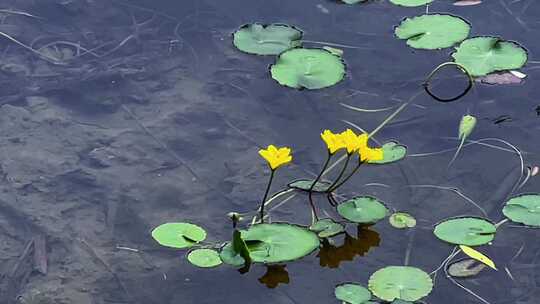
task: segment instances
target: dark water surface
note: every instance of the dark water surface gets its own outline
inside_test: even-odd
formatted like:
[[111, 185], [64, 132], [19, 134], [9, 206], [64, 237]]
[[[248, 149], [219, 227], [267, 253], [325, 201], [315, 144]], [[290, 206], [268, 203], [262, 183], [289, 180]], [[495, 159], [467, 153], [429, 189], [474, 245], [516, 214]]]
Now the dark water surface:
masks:
[[[274, 186], [276, 191], [294, 178], [313, 177], [326, 157], [319, 134], [323, 129], [342, 130], [350, 122], [371, 131], [392, 112], [359, 113], [345, 108], [340, 103], [371, 109], [398, 105], [418, 92], [425, 76], [437, 65], [448, 60], [451, 50], [415, 51], [393, 36], [393, 28], [404, 17], [422, 14], [426, 8], [401, 8], [381, 0], [353, 6], [322, 0], [138, 1], [44, 1], [2, 0], [0, 8], [30, 13], [40, 18], [0, 11], [1, 31], [36, 49], [56, 41], [50, 52], [68, 64], [52, 63], [0, 36], [0, 169], [4, 178], [0, 188], [0, 303], [262, 303], [337, 303], [332, 292], [337, 283], [353, 281], [366, 285], [370, 275], [382, 266], [407, 264], [432, 272], [453, 249], [433, 236], [433, 225], [446, 217], [483, 214], [453, 191], [430, 188], [414, 188], [410, 185], [433, 185], [456, 188], [483, 207], [494, 222], [502, 220], [501, 206], [509, 196], [524, 192], [539, 192], [540, 181], [534, 176], [517, 192], [511, 193], [521, 173], [519, 157], [514, 153], [477, 145], [466, 147], [452, 167], [446, 170], [453, 151], [423, 157], [418, 154], [455, 148], [458, 122], [468, 112], [480, 119], [471, 139], [498, 138], [511, 142], [523, 152], [525, 166], [540, 165], [538, 100], [540, 5], [536, 0], [494, 0], [470, 7], [452, 6], [452, 1], [436, 0], [429, 12], [448, 12], [466, 18], [472, 25], [471, 36], [495, 35], [519, 42], [529, 50], [529, 63], [521, 70], [529, 76], [522, 84], [501, 86], [476, 85], [471, 93], [454, 103], [439, 103], [424, 93], [374, 137], [381, 142], [395, 139], [409, 147], [409, 157], [395, 164], [363, 168], [341, 193], [347, 197], [360, 194], [374, 195], [396, 209], [415, 215], [419, 225], [411, 231], [395, 230], [385, 220], [369, 228], [349, 227], [348, 233], [307, 257], [285, 266], [254, 266], [245, 275], [226, 265], [209, 270], [192, 267], [181, 252], [160, 248], [150, 237], [151, 228], [169, 221], [187, 221], [203, 226], [209, 233], [209, 241], [227, 241], [232, 233], [226, 213], [255, 211], [263, 193], [269, 173], [256, 151], [269, 144], [292, 146], [295, 164], [279, 171]], [[343, 47], [348, 77], [334, 87], [318, 91], [296, 90], [281, 87], [268, 76], [268, 66], [274, 58], [242, 54], [231, 45], [231, 34], [239, 25], [252, 22], [283, 22], [305, 30], [305, 40], [343, 44], [355, 48]], [[481, 248], [498, 264], [499, 271], [484, 270], [480, 275], [460, 282], [492, 303], [538, 303], [540, 295], [540, 243], [538, 230], [506, 226], [502, 227], [492, 245]], [[443, 304], [480, 302], [438, 273], [434, 290], [424, 302]], [[310, 214], [305, 196], [299, 195], [271, 213], [271, 220], [309, 224]], [[34, 240], [46, 240], [45, 252], [36, 260], [48, 259], [46, 275], [32, 269], [33, 251], [27, 246]], [[450, 73], [433, 88], [448, 97], [464, 88], [464, 82]], [[319, 198], [318, 205], [330, 212], [325, 200]], [[495, 123], [504, 114], [512, 119]], [[488, 143], [511, 149], [496, 140]], [[76, 43], [87, 49], [93, 51], [77, 50]]]

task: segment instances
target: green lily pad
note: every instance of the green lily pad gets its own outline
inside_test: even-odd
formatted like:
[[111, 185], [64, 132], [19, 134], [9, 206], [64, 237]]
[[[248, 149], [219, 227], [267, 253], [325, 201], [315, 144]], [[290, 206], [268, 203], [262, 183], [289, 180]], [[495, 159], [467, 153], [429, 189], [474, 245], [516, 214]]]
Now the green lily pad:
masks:
[[359, 223], [374, 223], [382, 219], [387, 216], [389, 212], [385, 205], [376, 198], [368, 196], [361, 196], [346, 201], [342, 203], [337, 206], [337, 210], [340, 215], [346, 219], [352, 222]]
[[[292, 182], [288, 184], [288, 187], [296, 189], [305, 191], [309, 191], [314, 181], [310, 180], [301, 179]], [[318, 181], [315, 185], [312, 191], [315, 192], [324, 192], [328, 189], [331, 184], [326, 182]]]
[[[314, 232], [302, 227], [285, 223], [274, 223], [270, 224], [257, 224], [252, 226], [247, 230], [241, 230], [241, 237], [247, 246], [251, 260], [258, 263], [276, 263], [296, 260], [309, 254], [319, 247], [320, 242], [318, 237]], [[243, 265], [243, 258], [235, 252], [231, 243], [229, 243], [222, 248], [220, 256], [225, 263], [238, 266]]]
[[431, 291], [433, 287], [433, 283], [431, 277], [425, 272], [418, 268], [405, 266], [390, 266], [380, 269], [371, 275], [368, 285], [369, 289], [374, 295], [383, 300], [391, 302], [397, 299], [412, 302], [416, 301], [428, 295]]
[[182, 223], [166, 223], [154, 228], [151, 234], [152, 236], [160, 245], [175, 248], [187, 248], [192, 246], [199, 242], [203, 241], [206, 237], [206, 233], [205, 230], [198, 226], [193, 224], [180, 222]]
[[247, 24], [239, 28], [233, 35], [233, 44], [240, 50], [246, 53], [261, 55], [277, 55], [289, 49], [300, 46], [303, 33], [300, 30], [288, 25], [282, 24], [273, 24], [265, 25], [257, 23]]
[[222, 262], [218, 252], [214, 250], [210, 249], [197, 249], [190, 252], [187, 258], [190, 263], [198, 267], [205, 268], [209, 268], [219, 266]]
[[386, 164], [398, 161], [404, 158], [405, 158], [407, 151], [407, 147], [401, 144], [396, 141], [391, 141], [386, 143], [382, 145], [383, 153], [383, 159], [378, 161], [374, 161], [368, 162], [371, 164]]
[[432, 0], [390, 0], [391, 3], [401, 6], [410, 7], [422, 6], [430, 3], [434, 1]]
[[455, 62], [462, 65], [472, 76], [482, 76], [493, 72], [518, 69], [524, 66], [527, 60], [527, 51], [521, 46], [515, 42], [505, 41], [496, 37], [475, 37], [463, 41], [456, 49], [452, 56]]
[[334, 236], [344, 231], [345, 230], [344, 226], [340, 224], [335, 222], [334, 220], [327, 218], [328, 219], [323, 219], [319, 220], [311, 225], [309, 228], [312, 231], [316, 232], [320, 238], [326, 238]]
[[395, 34], [400, 39], [407, 39], [407, 45], [419, 49], [440, 49], [450, 47], [457, 43], [466, 39], [470, 31], [470, 25], [464, 20], [455, 16], [439, 14], [430, 14], [404, 19], [399, 26], [395, 28]]
[[522, 194], [507, 201], [503, 210], [503, 214], [507, 217], [514, 222], [521, 223], [529, 226], [540, 227], [540, 194]]
[[333, 54], [327, 50], [321, 49], [294, 48], [280, 54], [275, 63], [271, 66], [270, 71], [273, 79], [282, 85], [299, 89], [320, 89], [334, 85], [342, 80], [345, 75], [345, 65], [340, 57]]
[[408, 228], [412, 228], [416, 226], [416, 220], [414, 217], [407, 213], [401, 212], [397, 212], [392, 214], [389, 218], [389, 223], [395, 228], [401, 229]]
[[456, 218], [448, 219], [435, 226], [434, 233], [437, 238], [452, 244], [472, 246], [477, 246], [486, 244], [492, 241], [496, 232], [496, 227], [489, 221], [485, 219], [473, 217], [460, 217]]
[[335, 297], [339, 300], [346, 303], [353, 304], [363, 304], [371, 299], [371, 292], [366, 288], [358, 284], [352, 283], [344, 283], [336, 286], [335, 291]]

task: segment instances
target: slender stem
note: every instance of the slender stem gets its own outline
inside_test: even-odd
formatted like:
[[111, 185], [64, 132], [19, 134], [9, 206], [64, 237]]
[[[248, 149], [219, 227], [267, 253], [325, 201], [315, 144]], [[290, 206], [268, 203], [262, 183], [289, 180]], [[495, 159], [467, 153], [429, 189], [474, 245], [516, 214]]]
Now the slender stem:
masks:
[[351, 171], [351, 173], [340, 182], [332, 188], [328, 190], [331, 192], [334, 191], [348, 181], [358, 170], [364, 162], [360, 161], [359, 161], [358, 165]]
[[347, 154], [346, 158], [345, 163], [341, 171], [335, 180], [328, 188], [325, 192], [330, 192], [339, 181], [342, 177], [345, 172], [349, 162], [352, 154]]
[[264, 221], [264, 208], [267, 197], [269, 193], [270, 189], [274, 176], [275, 171], [276, 170], [272, 169], [268, 184], [262, 201], [260, 209], [260, 222], [263, 223]]
[[326, 169], [329, 163], [332, 156], [332, 155], [329, 150], [328, 153], [328, 155], [326, 160], [321, 171], [320, 172], [313, 182], [309, 190], [308, 196], [309, 198], [309, 202], [311, 206], [312, 210], [316, 211], [315, 210], [315, 208], [312, 197], [313, 190], [316, 184], [319, 180]]

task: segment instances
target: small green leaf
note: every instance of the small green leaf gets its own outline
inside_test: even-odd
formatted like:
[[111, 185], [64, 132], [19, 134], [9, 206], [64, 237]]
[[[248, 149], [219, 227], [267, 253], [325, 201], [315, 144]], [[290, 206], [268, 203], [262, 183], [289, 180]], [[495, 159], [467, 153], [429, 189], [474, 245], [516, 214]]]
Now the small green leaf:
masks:
[[416, 226], [416, 220], [414, 217], [407, 213], [401, 212], [397, 212], [392, 214], [389, 218], [389, 223], [395, 228], [401, 229], [408, 228], [412, 228]]
[[204, 229], [196, 225], [188, 223], [165, 223], [152, 230], [152, 236], [160, 245], [175, 248], [187, 248], [192, 246], [199, 242], [203, 241], [206, 237], [206, 233]]
[[406, 146], [405, 146], [401, 144], [396, 141], [391, 141], [386, 143], [382, 145], [383, 153], [383, 160], [368, 162], [371, 164], [386, 164], [396, 162], [406, 157], [407, 150]]
[[366, 288], [358, 284], [352, 283], [344, 283], [336, 286], [335, 291], [335, 297], [339, 300], [349, 304], [363, 304], [371, 299], [371, 292]]
[[388, 210], [385, 205], [376, 198], [368, 196], [361, 196], [346, 201], [342, 203], [337, 206], [337, 210], [340, 215], [346, 219], [352, 222], [359, 223], [374, 223], [382, 219], [388, 215]]
[[187, 258], [190, 263], [198, 267], [205, 268], [209, 268], [219, 266], [222, 262], [218, 252], [214, 250], [210, 249], [198, 249], [190, 252]]
[[507, 201], [503, 209], [503, 214], [507, 217], [514, 222], [524, 224], [530, 226], [536, 227], [540, 227], [540, 194], [522, 194]]
[[261, 55], [277, 55], [289, 49], [300, 46], [303, 32], [291, 26], [283, 24], [271, 24], [267, 25], [256, 23], [244, 25], [233, 34], [233, 44], [240, 50], [246, 53]]

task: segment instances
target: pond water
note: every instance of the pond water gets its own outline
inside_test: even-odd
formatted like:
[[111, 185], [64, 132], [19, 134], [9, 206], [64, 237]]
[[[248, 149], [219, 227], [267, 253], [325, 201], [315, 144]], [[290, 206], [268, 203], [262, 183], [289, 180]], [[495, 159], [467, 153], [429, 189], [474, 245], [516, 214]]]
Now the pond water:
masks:
[[[421, 83], [438, 64], [450, 60], [451, 48], [434, 51], [414, 50], [394, 36], [394, 27], [405, 17], [423, 14], [427, 7], [403, 8], [382, 0], [353, 5], [324, 0], [270, 1], [255, 0], [203, 1], [2, 0], [0, 4], [0, 90], [0, 168], [4, 178], [0, 186], [0, 303], [335, 303], [334, 286], [342, 282], [357, 282], [366, 286], [371, 273], [387, 265], [409, 265], [433, 272], [453, 249], [433, 236], [433, 226], [445, 218], [464, 215], [484, 216], [464, 195], [480, 205], [494, 223], [504, 218], [501, 209], [507, 199], [520, 193], [540, 192], [539, 176], [533, 176], [517, 191], [514, 186], [523, 174], [519, 156], [499, 140], [485, 141], [506, 150], [480, 145], [466, 146], [451, 167], [447, 166], [455, 150], [429, 155], [422, 154], [457, 148], [458, 121], [468, 112], [479, 119], [471, 139], [495, 138], [508, 141], [523, 153], [524, 167], [540, 165], [538, 69], [540, 6], [535, 0], [494, 0], [471, 6], [454, 6], [450, 0], [435, 0], [428, 10], [461, 16], [472, 24], [471, 36], [492, 35], [519, 42], [528, 49], [529, 62], [521, 71], [528, 77], [519, 85], [475, 85], [469, 94], [454, 102], [440, 103], [423, 92]], [[390, 165], [365, 167], [339, 192], [346, 197], [371, 194], [395, 209], [413, 214], [418, 224], [414, 229], [396, 230], [385, 220], [367, 228], [348, 225], [347, 234], [332, 239], [312, 254], [294, 262], [272, 266], [254, 265], [245, 273], [224, 265], [214, 269], [198, 269], [185, 260], [186, 250], [172, 250], [158, 246], [149, 233], [161, 223], [186, 221], [206, 228], [209, 242], [229, 241], [232, 231], [227, 212], [251, 212], [258, 208], [270, 173], [257, 151], [270, 144], [293, 147], [294, 163], [278, 171], [272, 192], [299, 178], [314, 178], [327, 155], [319, 134], [325, 129], [340, 130], [356, 126], [372, 131], [400, 104], [408, 100], [412, 103], [373, 137], [380, 142], [395, 140], [408, 146], [408, 157]], [[291, 24], [303, 30], [307, 46], [332, 45], [343, 50], [348, 73], [343, 81], [323, 90], [296, 90], [282, 87], [269, 77], [268, 67], [276, 58], [244, 54], [233, 47], [231, 33], [241, 25], [253, 22]], [[499, 271], [486, 270], [459, 283], [491, 303], [538, 303], [540, 292], [540, 243], [538, 230], [505, 223], [490, 246], [480, 249], [498, 264]], [[439, 272], [425, 303], [482, 303]], [[309, 225], [311, 218], [307, 197], [300, 193], [270, 214], [270, 220]], [[445, 96], [456, 95], [467, 85], [462, 77], [448, 70], [435, 78], [433, 90]], [[330, 214], [335, 214], [323, 197], [316, 196], [316, 205]], [[341, 104], [367, 109], [394, 107], [387, 111], [361, 112], [348, 109]]]

